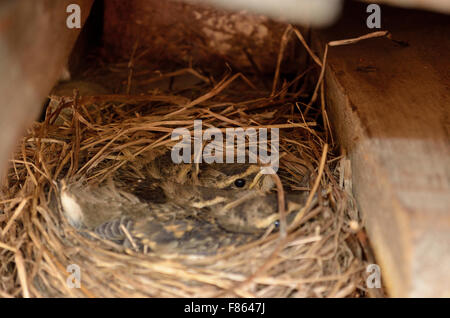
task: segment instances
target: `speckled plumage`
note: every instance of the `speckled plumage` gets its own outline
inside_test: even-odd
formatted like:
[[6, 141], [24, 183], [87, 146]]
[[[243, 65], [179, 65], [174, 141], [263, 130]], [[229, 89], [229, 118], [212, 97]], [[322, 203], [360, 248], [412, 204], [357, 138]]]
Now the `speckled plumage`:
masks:
[[[188, 254], [212, 254], [223, 247], [242, 244], [258, 237], [278, 219], [278, 203], [276, 193], [268, 191], [274, 186], [270, 175], [258, 175], [259, 167], [255, 165], [243, 164], [200, 164], [197, 171], [195, 165], [175, 165], [163, 155], [152, 162], [145, 167], [145, 178], [134, 178], [129, 175], [117, 173], [112, 180], [100, 185], [89, 185], [82, 182], [63, 184], [61, 191], [61, 200], [64, 212], [70, 223], [78, 228], [92, 231], [102, 238], [122, 243], [140, 250], [149, 249], [156, 252]], [[306, 196], [290, 194], [291, 202], [303, 202]], [[234, 184], [237, 179], [241, 179], [238, 187]]]

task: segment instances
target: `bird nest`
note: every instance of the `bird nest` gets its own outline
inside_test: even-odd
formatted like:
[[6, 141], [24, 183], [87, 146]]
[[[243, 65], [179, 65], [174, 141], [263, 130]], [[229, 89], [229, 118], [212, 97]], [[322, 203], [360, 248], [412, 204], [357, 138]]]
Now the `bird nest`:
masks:
[[[187, 73], [200, 81], [187, 90], [169, 94], [161, 91], [143, 95], [118, 94], [82, 96], [79, 92], [61, 99], [55, 109], [49, 108], [44, 122], [36, 123], [28, 136], [23, 139], [3, 184], [0, 200], [0, 277], [0, 296], [49, 297], [207, 297], [229, 296], [252, 297], [365, 297], [364, 276], [368, 251], [364, 235], [363, 224], [352, 197], [347, 158], [336, 154], [325, 109], [324, 89], [319, 76], [319, 83], [311, 86], [311, 79], [317, 80], [317, 68], [311, 67], [280, 87], [278, 70], [271, 90], [260, 89], [254, 79], [240, 74], [227, 74], [218, 82], [191, 68], [140, 82], [139, 78], [130, 76], [130, 64], [138, 65], [138, 61], [114, 64], [115, 76], [123, 75], [125, 90], [130, 93], [130, 77], [136, 87]], [[60, 181], [81, 178], [89, 183], [101, 183], [120, 171], [139, 173], [139, 167], [173, 147], [177, 141], [172, 140], [171, 134], [176, 127], [186, 127], [190, 132], [196, 119], [201, 119], [204, 127], [231, 128], [279, 128], [279, 167], [276, 179], [279, 200], [283, 200], [283, 193], [293, 191], [307, 191], [308, 199], [288, 225], [280, 210], [281, 229], [267, 232], [249, 243], [230, 247], [211, 255], [183, 255], [136, 251], [99, 238], [86, 237], [70, 225], [58, 205]], [[72, 289], [74, 264], [81, 271], [80, 284]], [[54, 122], [65, 111], [72, 115], [59, 125]], [[279, 63], [283, 53], [281, 49]]]

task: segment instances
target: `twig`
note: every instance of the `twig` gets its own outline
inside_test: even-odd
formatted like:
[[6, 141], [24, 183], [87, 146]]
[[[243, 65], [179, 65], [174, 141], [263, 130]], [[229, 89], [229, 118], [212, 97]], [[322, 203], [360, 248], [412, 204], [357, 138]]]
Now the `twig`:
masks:
[[15, 252], [15, 261], [17, 269], [19, 281], [22, 288], [22, 294], [24, 298], [30, 298], [30, 295], [28, 285], [27, 277], [23, 257], [20, 251]]
[[315, 182], [311, 191], [304, 206], [296, 216], [288, 228], [293, 229], [299, 225], [304, 215], [309, 208], [314, 196], [316, 193], [320, 184], [322, 177], [326, 161], [328, 150], [328, 144], [325, 144], [323, 149], [318, 171], [318, 174], [315, 180]]

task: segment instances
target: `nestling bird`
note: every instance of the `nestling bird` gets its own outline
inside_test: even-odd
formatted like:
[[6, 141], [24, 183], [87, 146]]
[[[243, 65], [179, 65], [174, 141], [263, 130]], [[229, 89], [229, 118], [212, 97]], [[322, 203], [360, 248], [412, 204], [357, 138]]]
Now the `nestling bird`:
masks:
[[[148, 248], [154, 251], [188, 254], [212, 254], [222, 247], [242, 244], [258, 237], [278, 220], [278, 202], [276, 193], [267, 192], [274, 186], [270, 176], [258, 175], [259, 167], [255, 165], [243, 164], [225, 164], [201, 165], [199, 171], [195, 175], [195, 167], [191, 165], [176, 165], [162, 157], [147, 167], [149, 177], [129, 190], [130, 179], [121, 180], [119, 175], [102, 185], [87, 185], [82, 182], [62, 185], [60, 198], [63, 210], [70, 224], [77, 228], [93, 231], [103, 238], [132, 246], [140, 250]], [[288, 211], [299, 210], [305, 199], [304, 195], [289, 194]]]

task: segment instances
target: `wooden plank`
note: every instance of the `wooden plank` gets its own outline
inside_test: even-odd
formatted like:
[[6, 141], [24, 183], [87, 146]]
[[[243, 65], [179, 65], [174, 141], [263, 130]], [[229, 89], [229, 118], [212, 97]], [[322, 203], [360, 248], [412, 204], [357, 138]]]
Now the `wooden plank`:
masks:
[[[393, 38], [402, 42], [394, 42], [387, 39], [372, 39], [350, 46], [330, 48], [326, 73], [326, 86], [328, 110], [337, 137], [351, 159], [353, 176], [353, 189], [359, 205], [367, 220], [367, 228], [390, 295], [395, 296], [450, 296], [450, 183], [450, 37], [450, 19], [446, 16], [429, 13], [382, 7], [382, 27], [393, 34]], [[355, 4], [346, 7], [344, 16], [338, 24], [329, 29], [314, 33], [315, 48], [322, 52], [325, 42], [359, 36], [374, 31], [365, 28], [365, 5]]]
[[62, 69], [67, 63], [68, 57], [81, 29], [69, 29], [66, 25], [67, 16], [66, 9], [69, 4], [78, 4], [81, 8], [81, 19], [83, 24], [89, 14], [93, 0], [25, 0], [19, 1], [9, 0], [0, 2], [0, 94], [2, 101], [0, 108], [0, 127], [2, 132], [0, 136], [0, 175], [18, 140], [25, 130], [38, 115], [43, 101], [61, 74]]

